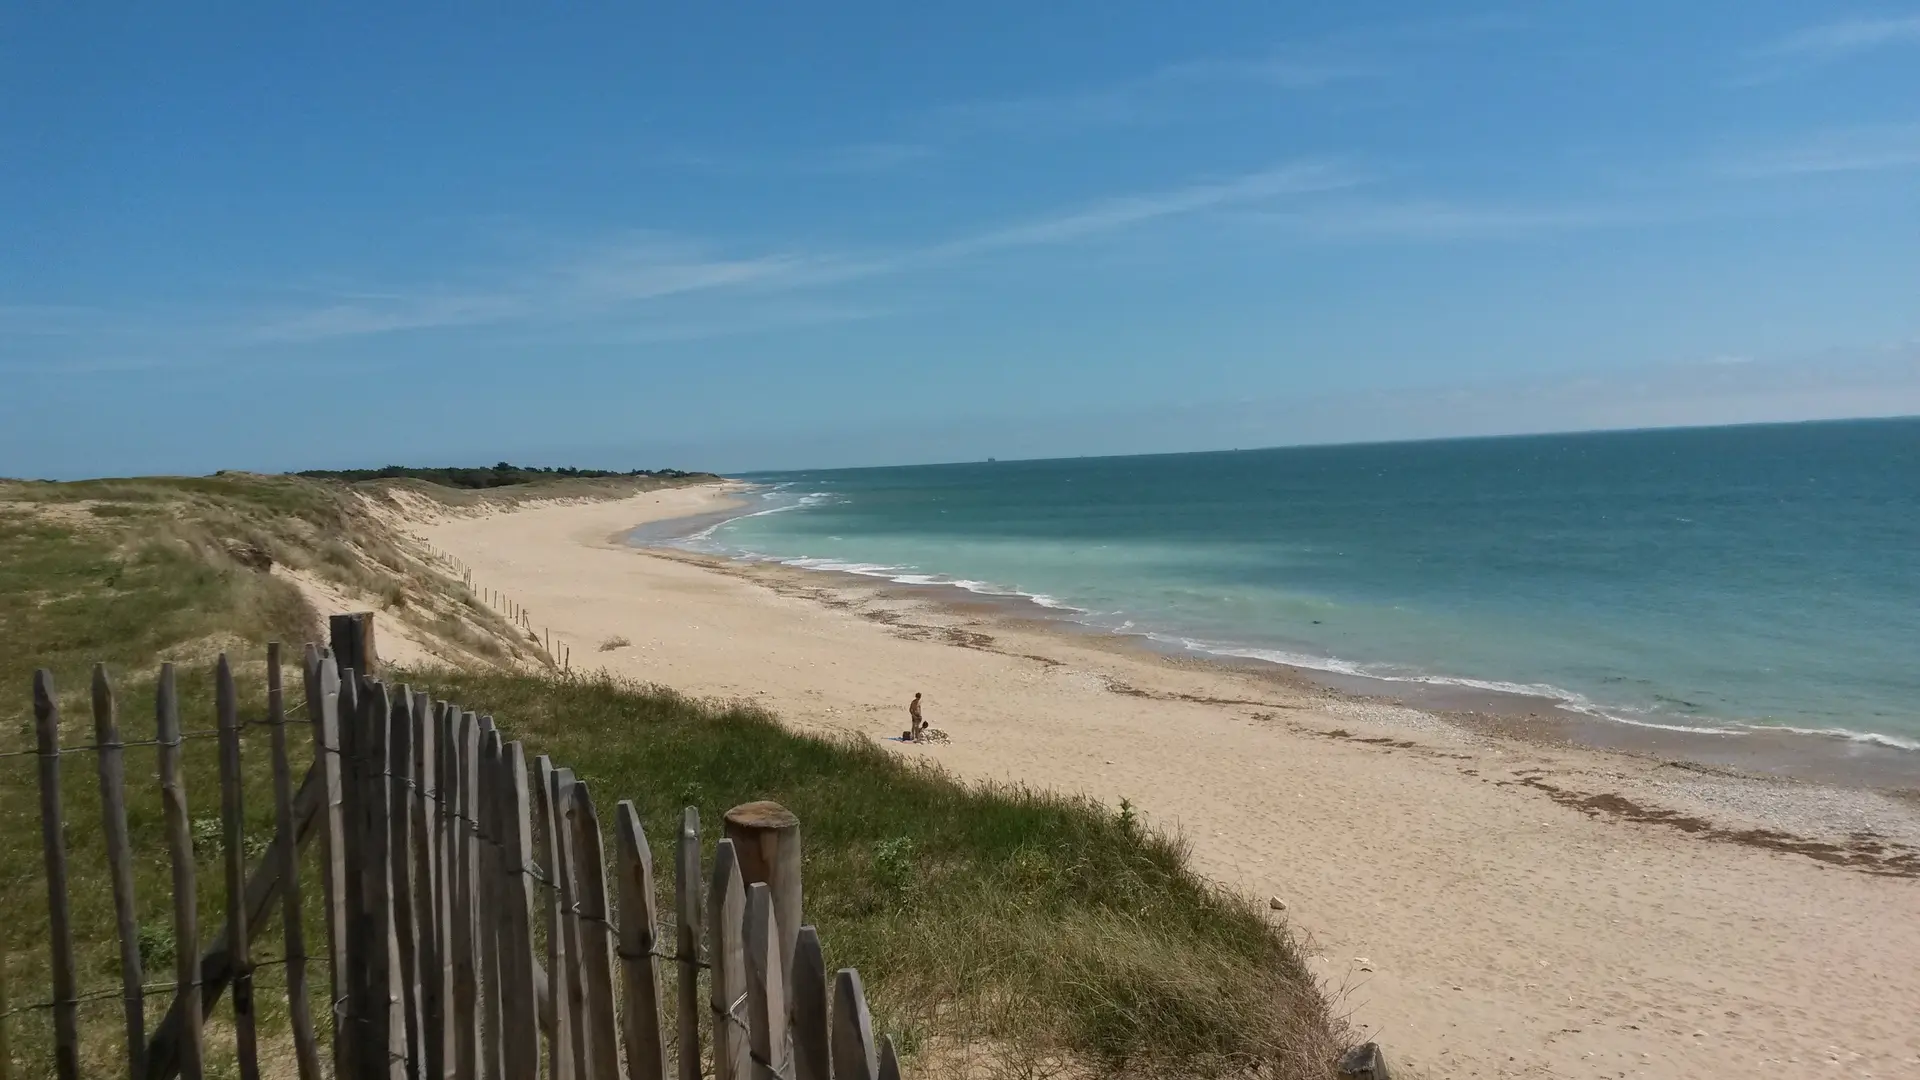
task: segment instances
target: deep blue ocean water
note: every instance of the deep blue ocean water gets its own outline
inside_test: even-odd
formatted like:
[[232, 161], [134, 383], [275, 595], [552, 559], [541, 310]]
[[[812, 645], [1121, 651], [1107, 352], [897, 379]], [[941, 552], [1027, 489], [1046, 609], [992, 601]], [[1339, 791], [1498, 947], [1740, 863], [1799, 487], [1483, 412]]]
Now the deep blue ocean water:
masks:
[[1920, 419], [1653, 431], [770, 474], [752, 511], [685, 542], [709, 550], [1028, 598], [1098, 627], [1148, 635], [1168, 646], [1392, 678], [1527, 690], [1627, 722], [1682, 727], [1769, 725], [1852, 733], [1920, 748]]

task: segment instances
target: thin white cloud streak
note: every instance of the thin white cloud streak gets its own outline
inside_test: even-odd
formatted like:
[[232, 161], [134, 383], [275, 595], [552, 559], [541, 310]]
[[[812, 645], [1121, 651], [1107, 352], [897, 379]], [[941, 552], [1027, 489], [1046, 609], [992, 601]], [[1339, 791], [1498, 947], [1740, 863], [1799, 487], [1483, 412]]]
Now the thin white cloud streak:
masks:
[[815, 158], [795, 163], [796, 171], [826, 174], [860, 174], [892, 171], [936, 156], [935, 148], [924, 143], [904, 141], [882, 141], [846, 145], [832, 148]]
[[[469, 285], [447, 282], [332, 291], [323, 302], [298, 308], [258, 311], [237, 320], [206, 313], [177, 313], [161, 323], [144, 316], [132, 325], [124, 312], [78, 307], [0, 305], [0, 370], [127, 370], [221, 362], [258, 348], [490, 326], [566, 324], [598, 329], [602, 337], [633, 342], [679, 340], [885, 317], [886, 309], [849, 306], [802, 310], [780, 296], [911, 273], [994, 253], [1074, 243], [1166, 220], [1355, 186], [1366, 178], [1338, 163], [1303, 161], [1165, 190], [1102, 199], [1047, 216], [982, 230], [914, 248], [860, 254], [779, 252], [742, 256], [655, 233], [638, 232], [558, 255], [506, 274], [480, 275]], [[661, 304], [724, 296], [726, 315]], [[55, 337], [67, 340], [56, 357], [36, 347], [29, 352], [3, 344]], [[138, 339], [137, 354], [109, 342]], [[82, 356], [89, 341], [102, 360]]]
[[1144, 75], [1090, 88], [949, 105], [933, 110], [930, 118], [942, 125], [1034, 135], [1166, 123], [1206, 108], [1226, 90], [1234, 93], [1229, 102], [1241, 100], [1248, 89], [1299, 92], [1382, 74], [1381, 66], [1345, 59], [1324, 51], [1290, 48], [1251, 58], [1210, 58], [1170, 64]]
[[1229, 111], [1270, 98], [1273, 93], [1301, 94], [1337, 85], [1386, 79], [1409, 70], [1437, 48], [1524, 27], [1525, 20], [1511, 15], [1483, 14], [1356, 26], [1314, 40], [1284, 43], [1250, 55], [1205, 57], [1167, 64], [1142, 74], [1093, 86], [954, 104], [932, 110], [927, 116], [937, 127], [987, 129], [1011, 134], [1054, 135], [1086, 130], [1167, 124], [1205, 113]]
[[271, 317], [241, 333], [243, 338], [264, 343], [292, 343], [497, 322], [515, 316], [524, 310], [523, 302], [512, 296], [402, 296], [383, 302], [343, 302], [290, 314]]
[[1302, 162], [1283, 165], [1223, 181], [1198, 184], [1179, 189], [1106, 200], [1078, 210], [1015, 225], [993, 229], [926, 248], [916, 256], [921, 261], [947, 260], [1002, 250], [1068, 242], [1168, 218], [1285, 197], [1350, 188], [1365, 182], [1365, 177], [1345, 167], [1329, 162]]
[[938, 156], [939, 150], [928, 142], [905, 140], [880, 140], [845, 144], [789, 154], [738, 154], [708, 151], [667, 153], [658, 160], [664, 166], [712, 176], [747, 178], [774, 176], [849, 176], [894, 172]]
[[1869, 172], [1920, 166], [1920, 123], [1862, 126], [1817, 132], [1775, 145], [1724, 151], [1713, 162], [1714, 171], [1726, 177], [1749, 179], [1830, 173]]
[[1677, 214], [1648, 207], [1601, 205], [1529, 206], [1482, 205], [1430, 200], [1405, 201], [1335, 201], [1298, 209], [1258, 211], [1245, 215], [1248, 220], [1280, 228], [1300, 236], [1331, 241], [1396, 241], [1435, 242], [1520, 238], [1595, 229], [1641, 225], [1674, 218]]
[[98, 309], [75, 305], [0, 304], [0, 336], [63, 337], [85, 332], [103, 315]]
[[[490, 288], [463, 291], [443, 286], [364, 293], [304, 311], [277, 314], [248, 326], [240, 336], [252, 343], [290, 343], [505, 323], [620, 318], [651, 302], [700, 294], [762, 295], [822, 288], [858, 280], [889, 276], [989, 253], [1069, 243], [1162, 220], [1307, 193], [1353, 187], [1364, 179], [1346, 167], [1324, 162], [1295, 162], [1231, 178], [1162, 191], [1102, 200], [1048, 217], [988, 229], [914, 249], [863, 256], [781, 253], [735, 258], [719, 257], [704, 247], [644, 233], [592, 249]], [[677, 340], [691, 334], [675, 330]]]
[[609, 243], [489, 288], [464, 291], [443, 286], [362, 294], [313, 309], [267, 317], [242, 331], [241, 338], [255, 342], [306, 342], [408, 331], [456, 328], [519, 321], [592, 318], [645, 302], [706, 292], [795, 285], [834, 275], [825, 260], [784, 253], [731, 259], [711, 255], [697, 247], [644, 234]]
[[899, 314], [897, 309], [884, 307], [806, 302], [785, 302], [733, 313], [721, 318], [656, 321], [590, 336], [592, 341], [599, 344], [647, 344], [745, 336], [785, 330], [870, 321]]
[[1920, 45], [1920, 15], [1898, 17], [1872, 18], [1851, 18], [1805, 28], [1756, 50], [1755, 55], [1762, 58], [1801, 59], [1818, 62], [1827, 62], [1888, 46], [1905, 44]]

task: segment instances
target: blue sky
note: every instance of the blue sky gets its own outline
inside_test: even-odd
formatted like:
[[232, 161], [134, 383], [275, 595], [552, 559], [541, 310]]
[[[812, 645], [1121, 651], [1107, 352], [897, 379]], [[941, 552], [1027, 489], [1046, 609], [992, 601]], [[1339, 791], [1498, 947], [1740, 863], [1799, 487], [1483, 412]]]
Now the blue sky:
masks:
[[0, 475], [54, 476], [485, 460], [742, 469], [1247, 446], [1347, 439], [1920, 412], [1920, 6], [1729, 2], [1532, 5], [1075, 3], [700, 5], [619, 12], [467, 5], [8, 5], [0, 20]]

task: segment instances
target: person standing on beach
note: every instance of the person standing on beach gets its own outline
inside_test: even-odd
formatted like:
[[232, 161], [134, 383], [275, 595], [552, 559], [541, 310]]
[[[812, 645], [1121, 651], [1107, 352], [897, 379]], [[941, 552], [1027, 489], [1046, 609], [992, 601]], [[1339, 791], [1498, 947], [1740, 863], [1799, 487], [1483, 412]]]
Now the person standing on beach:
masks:
[[910, 729], [911, 741], [919, 741], [924, 727], [921, 702], [922, 694], [917, 691], [909, 706], [910, 720], [911, 724]]

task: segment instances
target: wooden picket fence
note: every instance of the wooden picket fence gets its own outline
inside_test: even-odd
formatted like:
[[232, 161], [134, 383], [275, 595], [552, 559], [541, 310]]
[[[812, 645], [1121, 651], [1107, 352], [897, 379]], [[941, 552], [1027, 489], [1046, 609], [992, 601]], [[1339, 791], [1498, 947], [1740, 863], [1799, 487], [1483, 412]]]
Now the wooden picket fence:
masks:
[[[94, 745], [99, 758], [101, 809], [119, 943], [126, 1071], [135, 1080], [200, 1079], [207, 1059], [205, 1016], [229, 992], [237, 1066], [244, 1080], [260, 1076], [252, 946], [277, 908], [281, 918], [290, 1034], [300, 1080], [415, 1080], [444, 1077], [466, 1080], [898, 1080], [892, 1041], [874, 1038], [858, 972], [844, 968], [828, 979], [818, 936], [803, 916], [799, 821], [773, 802], [735, 807], [704, 869], [699, 812], [685, 809], [676, 841], [673, 940], [661, 936], [650, 845], [631, 801], [614, 807], [611, 876], [599, 812], [584, 780], [504, 737], [491, 718], [357, 673], [352, 661], [372, 667], [370, 615], [334, 617], [332, 649], [306, 646], [302, 676], [315, 757], [297, 787], [290, 766], [280, 647], [267, 648], [268, 717], [241, 721], [233, 674], [224, 654], [215, 671], [225, 925], [204, 940], [197, 924], [196, 868], [183, 772], [181, 719], [172, 665], [162, 666], [157, 686], [158, 776], [171, 869], [175, 968], [169, 1008], [148, 1029], [125, 798], [124, 752], [111, 685], [97, 667], [93, 685]], [[64, 1080], [82, 1076], [60, 769], [60, 715], [50, 674], [41, 670], [33, 682], [49, 923], [52, 1025], [55, 1075]], [[245, 859], [241, 729], [260, 724], [270, 731], [275, 828], [272, 841], [251, 867]], [[333, 1022], [317, 1024], [310, 1005], [300, 852], [316, 840]], [[0, 963], [0, 1080], [8, 1080], [5, 971]]]

